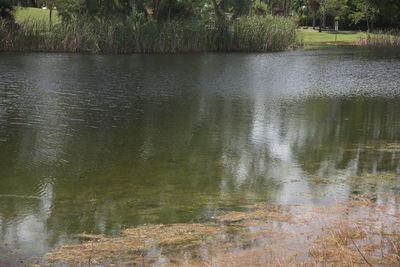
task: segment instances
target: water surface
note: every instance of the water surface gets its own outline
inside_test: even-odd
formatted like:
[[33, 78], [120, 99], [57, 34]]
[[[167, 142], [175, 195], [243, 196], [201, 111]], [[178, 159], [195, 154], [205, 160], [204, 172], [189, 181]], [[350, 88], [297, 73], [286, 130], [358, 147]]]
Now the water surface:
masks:
[[41, 255], [62, 244], [76, 241], [76, 234], [84, 233], [115, 235], [122, 229], [148, 223], [202, 222], [222, 210], [234, 210], [242, 205], [260, 202], [274, 203], [327, 203], [335, 199], [368, 192], [387, 191], [398, 193], [400, 184], [378, 184], [371, 186], [355, 183], [337, 183], [337, 179], [343, 180], [366, 173], [400, 173], [400, 54], [398, 50], [386, 50], [351, 48], [332, 48], [312, 51], [301, 51], [267, 54], [208, 54], [111, 56], [107, 55], [43, 54], [0, 54], [0, 263], [19, 264], [17, 260]]

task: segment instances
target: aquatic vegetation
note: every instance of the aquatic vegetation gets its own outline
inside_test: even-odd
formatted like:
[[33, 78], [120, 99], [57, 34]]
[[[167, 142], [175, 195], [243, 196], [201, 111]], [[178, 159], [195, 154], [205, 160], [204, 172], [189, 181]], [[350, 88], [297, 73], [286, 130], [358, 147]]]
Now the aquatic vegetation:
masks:
[[315, 184], [330, 184], [334, 183], [328, 179], [327, 178], [315, 175], [312, 176], [307, 179], [308, 182]]
[[[273, 207], [262, 204], [244, 207], [245, 211], [226, 212], [213, 218], [214, 223], [205, 223], [161, 225], [145, 225], [135, 228], [124, 230], [119, 237], [85, 236], [91, 240], [80, 244], [63, 246], [46, 255], [46, 260], [53, 263], [68, 263], [88, 265], [97, 263], [142, 264], [158, 264], [162, 260], [164, 266], [175, 266], [183, 264], [190, 266], [210, 265], [223, 266], [243, 265], [294, 266], [344, 266], [364, 265], [383, 266], [395, 265], [400, 263], [399, 243], [400, 233], [398, 226], [400, 222], [400, 213], [393, 213], [395, 196], [379, 195], [380, 203], [373, 202], [368, 195], [355, 197], [345, 202], [337, 202], [324, 206], [302, 205], [289, 205]], [[231, 226], [221, 226], [227, 223]]]
[[372, 185], [374, 188], [378, 186], [381, 187], [393, 188], [399, 185], [399, 176], [395, 173], [389, 173], [383, 172], [385, 173], [369, 173], [363, 174], [356, 176], [351, 176], [344, 180], [343, 179], [343, 183], [347, 184], [351, 186], [352, 186], [353, 190], [357, 188], [358, 190], [363, 191], [363, 192], [368, 190]]
[[46, 259], [52, 262], [65, 262], [73, 264], [81, 263], [110, 262], [116, 261], [121, 262], [130, 262], [141, 261], [145, 253], [148, 253], [151, 248], [158, 247], [162, 250], [171, 252], [171, 251], [190, 248], [200, 244], [201, 242], [205, 242], [217, 233], [223, 229], [214, 225], [194, 224], [173, 224], [171, 225], [145, 225], [135, 228], [127, 229], [122, 232], [120, 237], [113, 238], [96, 235], [82, 235], [83, 238], [88, 238], [91, 240], [77, 245], [69, 245], [63, 246], [46, 255]]
[[378, 142], [374, 143], [368, 143], [361, 146], [359, 145], [354, 145], [349, 147], [344, 150], [348, 152], [366, 151], [370, 153], [380, 152], [391, 153], [399, 153], [400, 151], [400, 145], [397, 143], [387, 143]]

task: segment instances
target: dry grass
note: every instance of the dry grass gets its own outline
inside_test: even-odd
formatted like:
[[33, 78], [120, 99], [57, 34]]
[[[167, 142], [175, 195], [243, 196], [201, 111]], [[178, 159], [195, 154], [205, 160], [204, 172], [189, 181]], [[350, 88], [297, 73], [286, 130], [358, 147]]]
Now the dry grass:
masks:
[[207, 239], [219, 232], [221, 229], [216, 226], [208, 226], [201, 224], [175, 224], [171, 225], [145, 225], [135, 228], [127, 229], [122, 232], [120, 237], [112, 238], [96, 235], [88, 235], [84, 234], [79, 237], [90, 239], [90, 241], [75, 245], [67, 245], [59, 248], [46, 255], [46, 259], [50, 262], [64, 262], [70, 264], [93, 264], [118, 262], [122, 264], [135, 263], [149, 263], [153, 262], [152, 256], [148, 253], [150, 249], [156, 247], [164, 252], [172, 253], [178, 250], [187, 250], [194, 247], [203, 242], [207, 242]]
[[303, 205], [287, 205], [275, 208], [261, 204], [242, 208], [246, 211], [229, 212], [213, 217], [213, 223], [199, 224], [147, 225], [123, 231], [120, 237], [113, 238], [100, 236], [85, 235], [81, 237], [89, 240], [80, 244], [64, 246], [53, 251], [46, 256], [49, 263], [64, 263], [86, 265], [96, 264], [107, 265], [112, 264], [123, 265], [198, 266], [400, 266], [400, 214], [396, 208], [399, 199], [394, 196], [378, 195], [378, 202], [371, 202], [369, 196], [362, 196], [346, 201], [323, 206]]
[[360, 41], [356, 43], [359, 45], [377, 47], [399, 47], [400, 45], [400, 34], [399, 30], [393, 30], [389, 31], [380, 31], [369, 34], [365, 37], [364, 38], [360, 38]]
[[229, 224], [248, 221], [255, 221], [273, 219], [277, 221], [281, 220], [282, 221], [288, 222], [292, 215], [280, 207], [272, 207], [260, 204], [256, 204], [258, 205], [253, 205], [245, 207], [247, 211], [238, 212], [240, 211], [233, 211], [217, 216], [212, 217], [212, 219], [220, 223], [225, 224]]

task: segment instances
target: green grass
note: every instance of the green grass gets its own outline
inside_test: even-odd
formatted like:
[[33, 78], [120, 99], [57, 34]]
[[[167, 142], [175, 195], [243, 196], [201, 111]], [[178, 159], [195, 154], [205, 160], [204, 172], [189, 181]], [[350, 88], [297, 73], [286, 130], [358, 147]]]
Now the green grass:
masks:
[[298, 30], [298, 40], [305, 45], [320, 45], [336, 43], [347, 44], [352, 44], [361, 40], [359, 39], [367, 36], [366, 32], [350, 31], [339, 31], [335, 40], [335, 32], [326, 31], [322, 32], [318, 32], [318, 30], [306, 29]]
[[[16, 7], [15, 19], [18, 24], [21, 24], [27, 21], [37, 22], [44, 23], [48, 23], [49, 21], [49, 10], [45, 10], [40, 8], [24, 8]], [[59, 23], [59, 19], [57, 15], [57, 11], [54, 10], [52, 16], [53, 24]]]

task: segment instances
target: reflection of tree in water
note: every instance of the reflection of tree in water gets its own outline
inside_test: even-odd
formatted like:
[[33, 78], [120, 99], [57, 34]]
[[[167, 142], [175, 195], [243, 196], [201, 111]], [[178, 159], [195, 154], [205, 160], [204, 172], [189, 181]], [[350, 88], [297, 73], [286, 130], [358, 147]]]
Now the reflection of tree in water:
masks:
[[[291, 127], [290, 131], [297, 131], [304, 134], [298, 138], [299, 141], [293, 144], [295, 154], [299, 164], [308, 175], [321, 177], [325, 183], [336, 183], [338, 177], [345, 177], [362, 175], [368, 173], [397, 172], [399, 165], [399, 151], [396, 145], [398, 141], [399, 125], [397, 121], [397, 100], [379, 99], [310, 99], [295, 108], [301, 116]], [[359, 185], [364, 181], [361, 179], [353, 179], [349, 184], [349, 192], [375, 191], [377, 186], [371, 185], [369, 189], [364, 185]], [[309, 188], [319, 190], [330, 187], [320, 184], [315, 185], [312, 180]]]

